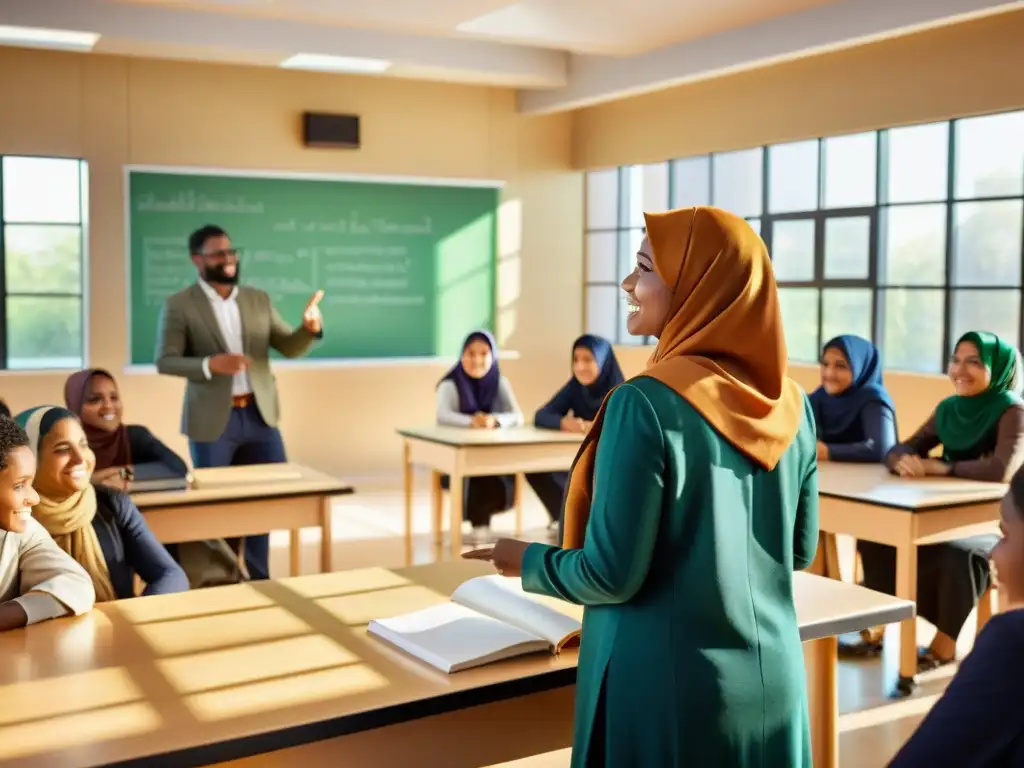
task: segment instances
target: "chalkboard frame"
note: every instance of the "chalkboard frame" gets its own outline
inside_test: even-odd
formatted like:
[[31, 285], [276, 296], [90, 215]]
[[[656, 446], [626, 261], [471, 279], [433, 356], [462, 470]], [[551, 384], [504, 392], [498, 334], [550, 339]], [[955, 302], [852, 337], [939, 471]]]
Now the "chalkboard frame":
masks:
[[[379, 174], [358, 174], [325, 172], [222, 168], [218, 167], [141, 164], [124, 164], [123, 169], [123, 192], [126, 322], [123, 373], [156, 373], [156, 364], [132, 364], [132, 331], [133, 327], [131, 241], [131, 173], [219, 176], [238, 178], [297, 180], [473, 188], [504, 189], [506, 182], [502, 180], [452, 177], [431, 177]], [[444, 356], [414, 356], [379, 358], [330, 358], [281, 360], [275, 359], [270, 362], [274, 369], [331, 369], [353, 367], [384, 367], [412, 365], [446, 365], [452, 363], [453, 358]], [[499, 315], [498, 298], [498, 265], [495, 264], [492, 301], [496, 321]], [[519, 355], [515, 351], [504, 350], [497, 353], [498, 359], [517, 359]], [[500, 214], [495, 227], [495, 252], [500, 260], [497, 243], [500, 236]]]

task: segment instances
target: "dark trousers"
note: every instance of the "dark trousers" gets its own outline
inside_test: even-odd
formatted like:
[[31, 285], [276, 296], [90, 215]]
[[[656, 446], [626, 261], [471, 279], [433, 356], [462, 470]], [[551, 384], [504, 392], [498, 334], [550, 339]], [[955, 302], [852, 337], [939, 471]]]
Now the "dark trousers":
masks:
[[[227, 425], [220, 438], [211, 442], [190, 442], [190, 451], [194, 467], [201, 468], [277, 463], [285, 463], [287, 459], [279, 429], [266, 425], [254, 401], [244, 408], [233, 408]], [[245, 558], [250, 577], [254, 580], [269, 580], [269, 533], [245, 537]], [[226, 543], [237, 549], [240, 539], [228, 539]]]
[[[972, 609], [991, 583], [988, 556], [1000, 537], [993, 535], [983, 535], [946, 543], [918, 547], [917, 592], [917, 614], [934, 624], [938, 630], [955, 640]], [[896, 574], [896, 555], [893, 547], [860, 539], [856, 545], [862, 561], [865, 588], [889, 594], [895, 594]]]
[[545, 507], [551, 520], [555, 522], [560, 521], [569, 477], [569, 472], [553, 472], [549, 473], [532, 473], [525, 476], [527, 481]]
[[[463, 518], [470, 521], [473, 527], [489, 527], [492, 515], [508, 510], [514, 505], [515, 476], [479, 476], [464, 479], [463, 496]], [[450, 491], [450, 477], [442, 474], [441, 483], [442, 489]]]

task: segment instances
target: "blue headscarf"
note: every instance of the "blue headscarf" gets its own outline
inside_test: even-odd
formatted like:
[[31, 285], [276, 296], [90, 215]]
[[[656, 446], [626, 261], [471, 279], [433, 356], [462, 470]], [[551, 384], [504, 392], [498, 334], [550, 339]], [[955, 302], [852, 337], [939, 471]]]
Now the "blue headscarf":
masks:
[[496, 356], [496, 343], [492, 334], [484, 329], [469, 333], [462, 346], [462, 353], [473, 341], [483, 341], [490, 347], [494, 360], [492, 366], [482, 378], [477, 379], [469, 375], [462, 366], [461, 355], [459, 360], [437, 384], [450, 380], [454, 382], [459, 396], [459, 409], [462, 414], [472, 415], [479, 412], [492, 414], [501, 379], [501, 375]]
[[573, 353], [580, 348], [585, 348], [592, 353], [600, 370], [597, 378], [592, 384], [584, 386], [574, 375], [557, 395], [556, 400], [566, 395], [575, 416], [586, 421], [593, 421], [604, 399], [612, 389], [625, 380], [611, 344], [602, 337], [587, 334], [577, 338], [573, 345]]
[[823, 348], [823, 352], [831, 348], [842, 352], [850, 365], [853, 380], [849, 388], [837, 395], [829, 395], [821, 386], [809, 396], [814, 411], [819, 441], [827, 443], [844, 433], [860, 416], [864, 406], [874, 402], [880, 403], [895, 414], [895, 405], [884, 385], [880, 355], [874, 344], [864, 338], [854, 335], [841, 335], [827, 342]]

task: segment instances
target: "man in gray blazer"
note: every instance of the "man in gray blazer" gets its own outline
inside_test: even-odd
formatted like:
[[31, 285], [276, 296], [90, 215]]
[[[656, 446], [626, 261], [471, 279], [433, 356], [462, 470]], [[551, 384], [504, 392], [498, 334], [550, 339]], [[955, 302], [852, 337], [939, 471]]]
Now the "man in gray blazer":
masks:
[[[157, 369], [162, 374], [184, 377], [187, 381], [181, 427], [188, 439], [195, 468], [284, 462], [288, 460], [278, 426], [279, 406], [275, 380], [270, 368], [269, 351], [272, 347], [290, 359], [303, 355], [322, 333], [322, 318], [318, 305], [323, 293], [317, 290], [307, 305], [300, 328], [290, 329], [272, 305], [267, 292], [237, 285], [240, 271], [239, 256], [225, 230], [210, 224], [192, 233], [187, 244], [199, 278], [194, 285], [169, 297], [163, 307], [158, 328]], [[246, 537], [245, 551], [247, 568], [252, 579], [269, 579], [269, 535]]]

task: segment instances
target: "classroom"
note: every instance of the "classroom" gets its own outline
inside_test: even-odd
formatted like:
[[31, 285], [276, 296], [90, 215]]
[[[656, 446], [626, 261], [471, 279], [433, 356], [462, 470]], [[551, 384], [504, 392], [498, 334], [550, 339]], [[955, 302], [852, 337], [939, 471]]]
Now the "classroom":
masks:
[[[449, 600], [493, 569], [458, 557], [477, 543], [460, 524], [474, 497], [446, 493], [465, 479], [508, 474], [515, 502], [493, 518], [496, 536], [556, 543], [558, 534], [528, 475], [569, 470], [583, 437], [535, 437], [533, 416], [571, 376], [573, 340], [587, 333], [609, 340], [626, 380], [644, 372], [658, 339], [632, 335], [621, 282], [636, 266], [647, 214], [700, 205], [726, 209], [751, 224], [771, 253], [792, 377], [808, 394], [820, 386], [822, 345], [835, 336], [856, 333], [878, 346], [900, 440], [907, 440], [953, 390], [945, 366], [966, 331], [988, 331], [1018, 351], [1024, 339], [1024, 103], [1024, 11], [1018, 3], [956, 0], [911, 9], [871, 0], [739, 2], [713, 13], [698, 3], [569, 3], [445, 0], [431, 7], [389, 0], [357, 12], [338, 3], [190, 3], [96, 0], [0, 0], [0, 397], [13, 412], [66, 402], [68, 376], [84, 368], [111, 371], [127, 419], [194, 466], [180, 408], [195, 379], [158, 372], [166, 297], [195, 283], [188, 234], [206, 223], [228, 229], [242, 269], [270, 293], [290, 331], [309, 319], [308, 295], [323, 289], [307, 355], [273, 360], [266, 379], [278, 402], [286, 468], [188, 469], [191, 487], [131, 494], [141, 516], [170, 553], [181, 543], [269, 535], [269, 579], [101, 603], [88, 613], [0, 633], [0, 688], [12, 711], [0, 716], [0, 766], [200, 765], [570, 766], [577, 651], [518, 657], [446, 675], [369, 636], [367, 625]], [[925, 480], [909, 492], [876, 461], [870, 468], [821, 463], [818, 559], [793, 585], [806, 669], [814, 766], [888, 766], [955, 677], [956, 663], [918, 674], [917, 655], [936, 629], [914, 613], [919, 547], [997, 531], [1007, 482]], [[462, 442], [438, 426], [438, 386], [475, 328], [486, 328], [526, 425]], [[893, 596], [857, 586], [859, 539], [897, 548]], [[307, 146], [303, 114], [359, 116], [355, 147]], [[356, 73], [279, 66], [281, 54], [317, 54], [395, 60], [391, 69]], [[367, 302], [359, 263], [394, 263], [373, 291], [416, 280], [421, 299]], [[954, 639], [961, 662], [982, 626], [1007, 607], [1005, 590], [991, 588]], [[868, 660], [842, 654], [844, 640], [884, 625], [884, 651]], [[96, 33], [88, 44], [10, 38], [20, 28]], [[366, 252], [348, 249], [360, 227], [371, 229]], [[450, 261], [420, 270], [415, 259], [436, 254]], [[330, 266], [299, 275], [305, 259]]]

